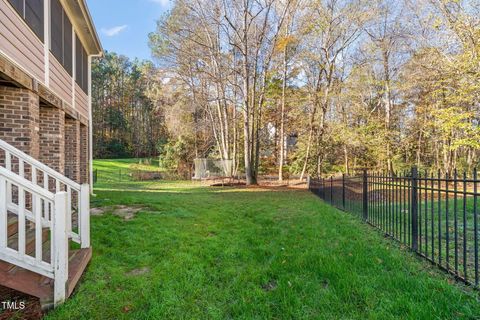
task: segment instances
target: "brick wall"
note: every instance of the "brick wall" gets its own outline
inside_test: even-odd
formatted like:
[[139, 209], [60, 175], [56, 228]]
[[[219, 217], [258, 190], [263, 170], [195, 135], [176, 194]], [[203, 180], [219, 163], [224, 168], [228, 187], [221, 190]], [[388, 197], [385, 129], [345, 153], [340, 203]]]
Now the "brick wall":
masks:
[[4, 86], [0, 86], [0, 138], [10, 144], [37, 159], [39, 155], [39, 96], [29, 90]]
[[40, 128], [39, 132], [40, 140], [40, 149], [39, 160], [46, 165], [59, 172], [64, 174], [65, 170], [65, 113], [64, 111], [54, 107], [47, 107], [42, 106], [40, 109]]
[[[4, 86], [0, 86], [0, 138], [8, 143], [32, 156], [53, 169], [80, 183], [89, 183], [89, 164], [88, 127], [73, 119], [65, 118], [65, 112], [55, 107], [40, 105], [39, 96], [30, 90]], [[11, 168], [18, 168], [17, 160], [13, 159]], [[4, 165], [4, 155], [0, 153], [0, 165]], [[30, 171], [28, 167], [25, 168], [26, 177], [29, 178]], [[42, 183], [40, 175], [37, 183]]]
[[81, 125], [80, 128], [80, 182], [83, 183], [88, 183], [90, 178], [89, 173], [89, 141], [88, 137], [89, 137], [88, 127], [84, 125]]
[[[38, 158], [39, 152], [39, 96], [29, 90], [5, 86], [0, 86], [0, 138], [6, 142], [35, 158]], [[14, 172], [18, 172], [19, 168], [19, 162], [16, 157], [12, 157], [11, 162], [11, 168]], [[18, 189], [14, 187], [11, 191], [11, 198], [14, 203], [18, 204]], [[31, 180], [31, 167], [27, 165], [24, 168], [24, 177]], [[25, 197], [25, 202], [27, 210], [31, 208], [31, 197], [28, 192]], [[5, 166], [5, 155], [3, 151], [0, 151], [0, 165]]]
[[77, 182], [80, 182], [80, 154], [81, 150], [80, 147], [81, 143], [80, 138], [80, 123], [78, 120], [67, 118], [65, 120], [65, 175], [69, 178]]

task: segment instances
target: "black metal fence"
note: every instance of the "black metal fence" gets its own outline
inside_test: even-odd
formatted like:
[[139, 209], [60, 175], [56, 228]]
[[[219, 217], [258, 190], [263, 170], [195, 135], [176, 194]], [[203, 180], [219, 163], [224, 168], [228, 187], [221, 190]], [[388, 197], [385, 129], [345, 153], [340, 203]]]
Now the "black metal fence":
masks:
[[94, 169], [93, 172], [93, 183], [96, 184], [102, 182], [100, 183], [111, 182], [122, 182], [131, 181], [132, 179], [131, 180], [130, 170], [123, 169], [113, 170], [102, 170]]
[[188, 178], [180, 175], [173, 171], [151, 171], [131, 169], [105, 170], [101, 170], [95, 169], [93, 172], [93, 184], [102, 183], [112, 183], [119, 182], [142, 181], [165, 180], [180, 180]]
[[364, 171], [361, 175], [333, 177], [325, 179], [310, 179], [309, 189], [321, 198], [342, 210], [356, 214], [366, 222], [384, 232], [389, 236], [409, 247], [418, 254], [464, 282], [479, 288], [479, 261], [478, 252], [479, 248], [478, 213], [478, 181], [476, 169], [470, 177], [465, 173], [459, 175], [456, 171], [451, 175], [419, 173], [415, 167], [410, 172], [394, 175], [383, 173], [371, 173]]

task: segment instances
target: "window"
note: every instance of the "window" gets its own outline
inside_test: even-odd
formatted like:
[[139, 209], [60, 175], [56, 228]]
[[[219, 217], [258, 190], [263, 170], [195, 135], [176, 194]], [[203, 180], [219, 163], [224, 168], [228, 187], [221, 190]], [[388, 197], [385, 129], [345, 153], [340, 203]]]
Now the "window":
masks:
[[57, 0], [52, 0], [51, 3], [51, 51], [60, 63], [63, 61], [63, 33], [62, 35], [63, 27], [63, 17], [62, 8], [60, 2]]
[[78, 37], [74, 37], [76, 38], [76, 82], [85, 93], [89, 92], [88, 91], [88, 56], [81, 42]]
[[70, 21], [66, 15], [64, 15], [63, 26], [63, 39], [64, 37], [63, 46], [64, 51], [63, 60], [63, 64], [65, 68], [70, 75], [72, 75], [72, 52], [73, 48], [72, 33], [72, 25]]
[[24, 15], [24, 0], [9, 0], [10, 3], [22, 17], [23, 19]]
[[72, 75], [72, 25], [62, 6], [61, 5], [59, 0], [51, 0], [51, 52], [62, 65], [69, 74]]
[[15, 9], [18, 13], [25, 21], [35, 34], [39, 37], [42, 42], [44, 41], [44, 0], [9, 0], [10, 3]]
[[75, 35], [76, 45], [75, 43], [75, 47], [76, 55], [75, 53], [76, 59], [75, 63], [76, 65], [76, 72], [75, 77], [77, 84], [82, 85], [82, 66], [83, 62], [82, 57], [83, 52], [83, 47], [78, 37], [76, 36]]
[[82, 59], [83, 57], [82, 70], [82, 76], [83, 74], [82, 81], [82, 88], [85, 93], [89, 92], [88, 91], [88, 58], [87, 54], [85, 50], [83, 50], [83, 54]]
[[27, 23], [34, 32], [41, 40], [43, 43], [44, 39], [44, 0], [25, 0], [25, 19]]

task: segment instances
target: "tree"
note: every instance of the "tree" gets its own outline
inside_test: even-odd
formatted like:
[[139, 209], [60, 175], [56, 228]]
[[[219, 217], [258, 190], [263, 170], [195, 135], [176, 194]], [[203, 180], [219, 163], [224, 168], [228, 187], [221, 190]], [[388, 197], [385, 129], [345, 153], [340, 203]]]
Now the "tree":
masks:
[[108, 157], [142, 157], [156, 155], [156, 143], [165, 133], [163, 129], [163, 116], [159, 111], [156, 101], [152, 99], [150, 92], [160, 85], [157, 78], [158, 71], [151, 62], [135, 60], [131, 61], [126, 57], [107, 52], [104, 58], [94, 60], [92, 67], [92, 79], [93, 129], [93, 135], [95, 147], [95, 157], [103, 158]]
[[94, 66], [94, 104], [95, 138], [98, 155], [125, 155], [140, 156], [155, 152], [155, 145], [181, 146], [182, 153], [169, 159], [191, 164], [196, 156], [234, 160], [235, 174], [243, 170], [248, 184], [256, 184], [259, 173], [278, 173], [279, 181], [287, 171], [301, 176], [329, 174], [338, 171], [349, 173], [361, 168], [386, 170], [392, 173], [416, 165], [425, 170], [439, 170], [450, 175], [454, 168], [471, 170], [479, 161], [478, 129], [480, 121], [480, 4], [478, 0], [240, 0], [175, 0], [171, 11], [158, 21], [157, 29], [148, 37], [156, 63], [129, 60], [113, 54]]

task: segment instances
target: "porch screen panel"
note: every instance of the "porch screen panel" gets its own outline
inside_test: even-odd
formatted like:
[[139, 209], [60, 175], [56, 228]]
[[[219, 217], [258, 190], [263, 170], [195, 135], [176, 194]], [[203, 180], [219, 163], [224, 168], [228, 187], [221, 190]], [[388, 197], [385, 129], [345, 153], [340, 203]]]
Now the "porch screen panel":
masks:
[[51, 51], [56, 58], [61, 64], [63, 61], [63, 10], [59, 0], [51, 0]]
[[20, 15], [23, 19], [24, 15], [24, 0], [8, 0], [9, 2], [15, 9]]
[[83, 58], [82, 67], [82, 88], [85, 93], [88, 93], [88, 56], [85, 50], [82, 48], [83, 53], [82, 58]]
[[76, 59], [75, 63], [76, 65], [76, 69], [75, 76], [76, 82], [81, 88], [82, 86], [82, 80], [83, 82], [82, 73], [82, 69], [83, 61], [82, 57], [83, 51], [83, 47], [77, 35], [75, 38], [76, 43], [75, 47], [76, 55], [75, 53]]
[[73, 48], [72, 39], [72, 25], [69, 19], [65, 13], [64, 12], [63, 23], [63, 40], [64, 38], [63, 45], [64, 51], [63, 56], [64, 60], [63, 61], [63, 65], [67, 72], [71, 75], [72, 75], [72, 70], [73, 66], [72, 61], [72, 52]]
[[43, 43], [44, 39], [44, 0], [29, 0], [25, 2], [25, 21], [33, 31], [40, 39]]

